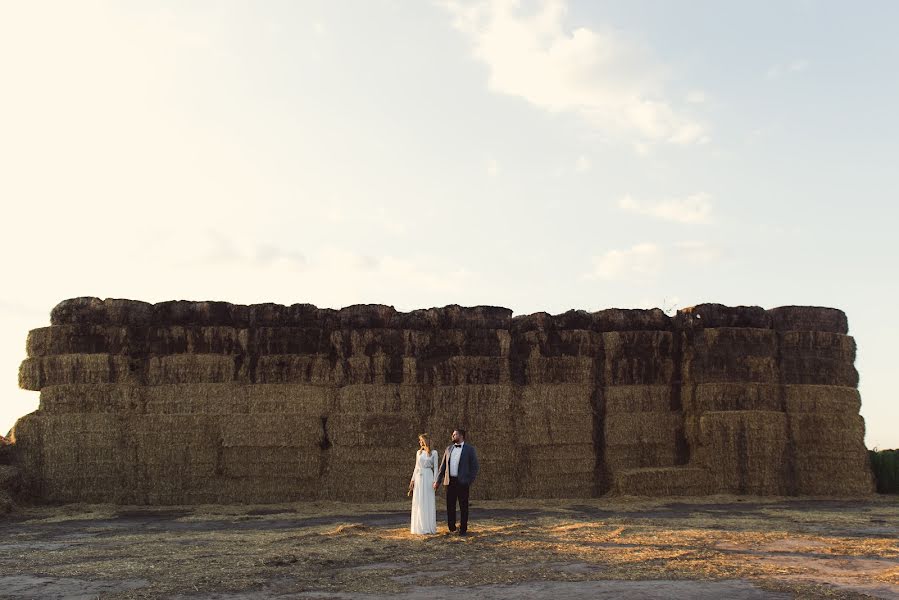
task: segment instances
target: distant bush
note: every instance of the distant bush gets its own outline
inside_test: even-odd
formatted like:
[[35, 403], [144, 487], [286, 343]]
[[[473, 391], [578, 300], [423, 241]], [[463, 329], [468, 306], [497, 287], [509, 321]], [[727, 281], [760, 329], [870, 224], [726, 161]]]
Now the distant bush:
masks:
[[876, 481], [876, 488], [878, 493], [899, 493], [899, 450], [884, 450], [880, 451], [874, 450], [869, 451], [870, 462]]

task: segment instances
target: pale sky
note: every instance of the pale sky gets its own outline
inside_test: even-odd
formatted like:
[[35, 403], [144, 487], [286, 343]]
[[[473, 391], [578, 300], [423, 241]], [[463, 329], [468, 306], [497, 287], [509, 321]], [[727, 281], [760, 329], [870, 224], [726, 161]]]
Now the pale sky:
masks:
[[899, 403], [892, 378], [899, 330], [894, 310], [897, 300], [899, 107], [899, 3], [794, 0], [735, 3], [712, 1], [388, 1], [173, 2], [0, 0], [0, 282], [0, 431], [37, 406], [38, 393], [17, 390], [17, 373], [28, 329], [49, 325], [49, 310], [62, 299], [78, 296], [292, 303], [338, 308], [356, 303], [384, 303], [403, 311], [450, 304], [506, 306], [518, 314], [615, 307], [681, 308], [704, 302], [771, 307], [794, 304], [838, 307], [846, 312], [857, 347], [868, 447], [899, 447]]

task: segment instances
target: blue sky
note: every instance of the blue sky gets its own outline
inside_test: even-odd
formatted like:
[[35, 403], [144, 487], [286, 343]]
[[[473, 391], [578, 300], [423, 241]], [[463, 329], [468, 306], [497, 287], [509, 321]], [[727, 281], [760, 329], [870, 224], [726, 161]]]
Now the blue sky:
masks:
[[0, 190], [5, 216], [0, 226], [3, 289], [0, 293], [0, 389], [5, 389], [0, 430], [37, 405], [37, 394], [16, 390], [16, 374], [28, 329], [48, 324], [49, 311], [59, 300], [75, 296], [299, 302], [337, 308], [356, 303], [386, 303], [402, 310], [450, 304], [506, 306], [521, 313], [626, 307], [678, 308], [704, 302], [771, 307], [790, 304], [834, 306], [846, 310], [856, 340], [868, 446], [899, 447], [899, 408], [890, 380], [898, 333], [891, 311], [899, 292], [895, 273], [899, 137], [899, 41], [892, 30], [899, 16], [896, 3], [790, 2], [390, 2], [0, 2]]

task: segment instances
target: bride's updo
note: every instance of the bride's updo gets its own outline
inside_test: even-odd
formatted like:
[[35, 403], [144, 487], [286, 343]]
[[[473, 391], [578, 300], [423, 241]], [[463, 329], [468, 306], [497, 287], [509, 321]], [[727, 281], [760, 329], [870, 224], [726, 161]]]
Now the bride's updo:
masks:
[[424, 443], [427, 454], [431, 454], [431, 446], [430, 435], [427, 433], [423, 433], [418, 436], [419, 441]]

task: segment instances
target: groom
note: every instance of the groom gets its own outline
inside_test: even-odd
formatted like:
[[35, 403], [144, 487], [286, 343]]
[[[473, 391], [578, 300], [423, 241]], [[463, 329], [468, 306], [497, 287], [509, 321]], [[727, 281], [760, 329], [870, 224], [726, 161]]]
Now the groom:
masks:
[[459, 535], [463, 536], [467, 535], [467, 530], [469, 507], [469, 490], [478, 473], [479, 465], [475, 448], [469, 444], [465, 444], [465, 429], [455, 429], [452, 434], [453, 444], [446, 448], [441, 461], [439, 471], [433, 486], [436, 492], [441, 482], [446, 485], [447, 517], [449, 532], [456, 531], [456, 504], [458, 500], [461, 516]]

